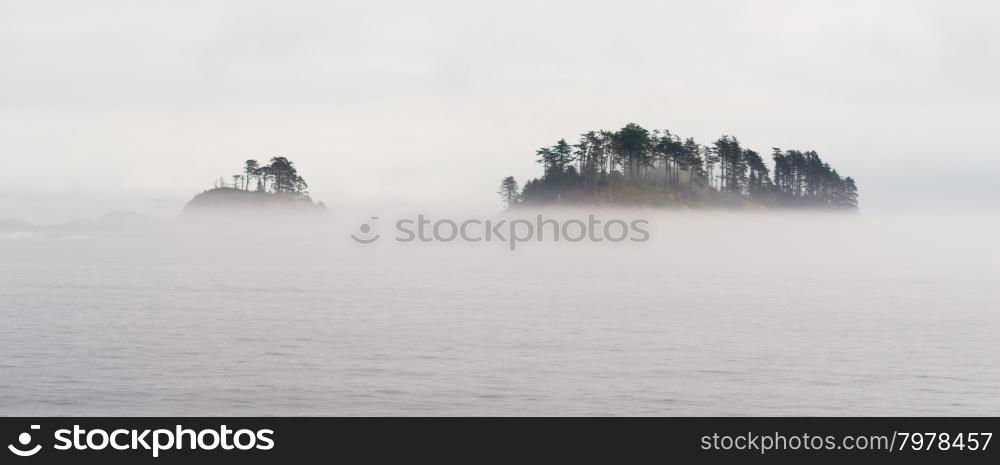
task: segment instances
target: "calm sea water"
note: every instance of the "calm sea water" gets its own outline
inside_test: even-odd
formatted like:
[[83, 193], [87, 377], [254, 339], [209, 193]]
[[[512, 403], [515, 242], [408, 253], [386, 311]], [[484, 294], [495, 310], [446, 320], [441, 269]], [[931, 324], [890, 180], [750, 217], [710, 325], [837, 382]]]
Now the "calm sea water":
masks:
[[314, 234], [198, 235], [172, 229], [152, 234], [8, 235], [0, 239], [0, 415], [924, 415], [1000, 415], [1000, 281], [997, 221], [987, 218], [760, 217], [737, 215], [667, 215], [654, 219], [653, 239], [643, 244], [531, 244], [513, 253], [496, 244], [394, 244], [388, 240], [364, 247], [346, 241], [349, 229], [337, 228]]

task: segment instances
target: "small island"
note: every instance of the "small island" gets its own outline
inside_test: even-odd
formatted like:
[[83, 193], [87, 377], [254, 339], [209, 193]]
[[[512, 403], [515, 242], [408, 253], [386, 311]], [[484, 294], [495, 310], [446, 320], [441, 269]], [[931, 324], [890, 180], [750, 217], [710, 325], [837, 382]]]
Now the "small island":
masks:
[[521, 189], [513, 176], [502, 179], [499, 193], [507, 207], [531, 205], [601, 205], [708, 208], [715, 207], [744, 208], [803, 208], [856, 210], [858, 206], [858, 189], [852, 177], [843, 177], [814, 151], [772, 149], [773, 170], [768, 167], [759, 153], [742, 146], [735, 137], [724, 135], [710, 145], [701, 145], [691, 138], [682, 139], [668, 131], [648, 130], [632, 122], [618, 131], [591, 131], [581, 135], [578, 142], [572, 145], [562, 138], [554, 146], [537, 149], [536, 154], [544, 169], [543, 177], [528, 180]]
[[218, 178], [214, 187], [195, 196], [185, 207], [182, 213], [182, 219], [190, 219], [195, 217], [202, 219], [222, 216], [227, 218], [252, 211], [256, 213], [265, 212], [279, 214], [307, 214], [326, 213], [326, 207], [322, 202], [314, 203], [308, 193], [308, 184], [298, 172], [293, 162], [285, 157], [277, 156], [270, 159], [269, 164], [262, 164], [255, 159], [245, 160], [242, 172], [231, 176], [232, 184], [227, 183], [224, 177]]

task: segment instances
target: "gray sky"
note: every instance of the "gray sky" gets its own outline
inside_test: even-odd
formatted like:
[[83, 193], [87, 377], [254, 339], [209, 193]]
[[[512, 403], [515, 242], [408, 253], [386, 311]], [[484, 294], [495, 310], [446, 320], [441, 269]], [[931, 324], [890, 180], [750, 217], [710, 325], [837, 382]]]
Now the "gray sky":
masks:
[[0, 15], [0, 216], [54, 222], [126, 208], [169, 217], [218, 176], [236, 174], [244, 159], [283, 155], [293, 159], [312, 186], [313, 197], [337, 208], [393, 205], [404, 208], [459, 207], [488, 214], [501, 206], [495, 193], [502, 176], [538, 176], [533, 150], [591, 129], [618, 128], [631, 121], [709, 142], [725, 132], [764, 154], [772, 147], [815, 149], [841, 173], [858, 179], [863, 210], [958, 202], [967, 206], [998, 201], [999, 160], [991, 138], [999, 129], [1000, 3], [993, 1], [517, 1], [495, 2], [455, 1], [87, 1], [1, 0]]

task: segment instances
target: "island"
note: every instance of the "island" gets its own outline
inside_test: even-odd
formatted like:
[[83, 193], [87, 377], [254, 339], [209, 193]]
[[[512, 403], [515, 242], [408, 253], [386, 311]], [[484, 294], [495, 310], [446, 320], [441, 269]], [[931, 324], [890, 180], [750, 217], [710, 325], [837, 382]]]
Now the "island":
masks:
[[198, 194], [186, 204], [181, 215], [182, 220], [198, 219], [202, 220], [216, 218], [231, 220], [235, 217], [254, 218], [245, 216], [249, 213], [256, 214], [264, 213], [302, 216], [326, 214], [327, 210], [323, 202], [314, 202], [309, 195], [307, 182], [298, 172], [293, 162], [286, 157], [277, 156], [270, 159], [269, 164], [263, 164], [253, 159], [246, 160], [242, 168], [242, 172], [231, 176], [232, 185], [223, 177], [218, 178], [213, 188]]
[[544, 170], [542, 177], [528, 180], [521, 189], [513, 175], [503, 179], [498, 193], [508, 208], [535, 205], [599, 205], [706, 208], [717, 207], [744, 208], [806, 208], [856, 211], [858, 207], [858, 190], [854, 178], [843, 177], [814, 151], [772, 149], [773, 168], [769, 168], [759, 153], [743, 146], [735, 137], [724, 135], [709, 145], [698, 144], [693, 138], [683, 139], [667, 130], [648, 130], [633, 122], [616, 131], [603, 130], [586, 132], [572, 145], [562, 138], [554, 146], [537, 149], [536, 154]]

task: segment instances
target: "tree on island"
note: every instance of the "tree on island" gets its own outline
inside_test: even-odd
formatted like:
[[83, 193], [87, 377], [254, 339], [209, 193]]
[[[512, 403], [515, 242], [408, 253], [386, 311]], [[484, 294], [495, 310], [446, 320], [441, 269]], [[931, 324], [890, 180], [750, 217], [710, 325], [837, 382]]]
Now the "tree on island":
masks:
[[743, 147], [735, 136], [724, 135], [709, 145], [698, 144], [693, 138], [682, 139], [667, 130], [648, 130], [634, 123], [630, 123], [618, 131], [590, 131], [581, 135], [577, 144], [571, 146], [562, 138], [554, 146], [537, 149], [536, 154], [544, 168], [542, 177], [527, 181], [517, 196], [508, 187], [517, 185], [512, 176], [503, 179], [499, 193], [506, 205], [575, 202], [607, 202], [700, 205], [757, 205], [764, 206], [857, 209], [858, 190], [853, 178], [843, 178], [814, 151], [772, 149], [773, 171], [756, 151]]
[[[284, 156], [272, 157], [268, 165], [261, 165], [257, 160], [251, 159], [245, 161], [242, 174], [233, 175], [233, 189], [249, 191], [251, 179], [256, 179], [256, 192], [307, 195], [308, 185], [304, 178], [299, 175], [293, 162]], [[217, 182], [216, 187], [226, 187], [224, 182], [220, 183]]]
[[518, 184], [513, 176], [508, 176], [502, 180], [499, 192], [506, 206], [510, 207], [516, 204], [519, 200], [520, 194]]
[[293, 162], [284, 157], [273, 157], [270, 162], [269, 169], [270, 173], [273, 178], [272, 187], [275, 193], [302, 193], [308, 187], [303, 178], [299, 176]]
[[612, 149], [619, 154], [618, 161], [624, 160], [623, 167], [626, 177], [638, 178], [643, 174], [641, 170], [647, 166], [650, 166], [653, 159], [649, 149], [655, 144], [650, 136], [649, 131], [631, 122], [612, 136]]
[[258, 179], [258, 191], [263, 190], [260, 184], [260, 179], [258, 175], [258, 171], [260, 167], [258, 161], [251, 159], [245, 161], [243, 175], [244, 173], [244, 181], [243, 190], [249, 190], [249, 184], [251, 179], [254, 178]]
[[206, 190], [194, 196], [185, 206], [182, 215], [186, 218], [200, 218], [204, 219], [223, 218], [227, 221], [235, 216], [253, 220], [254, 216], [252, 212], [268, 212], [281, 215], [323, 213], [327, 211], [326, 206], [321, 202], [314, 202], [308, 193], [308, 185], [292, 161], [285, 157], [275, 155], [268, 163], [263, 164], [253, 159], [245, 160], [242, 165], [242, 172], [231, 175], [232, 185], [226, 177], [220, 177], [215, 180], [215, 188]]

